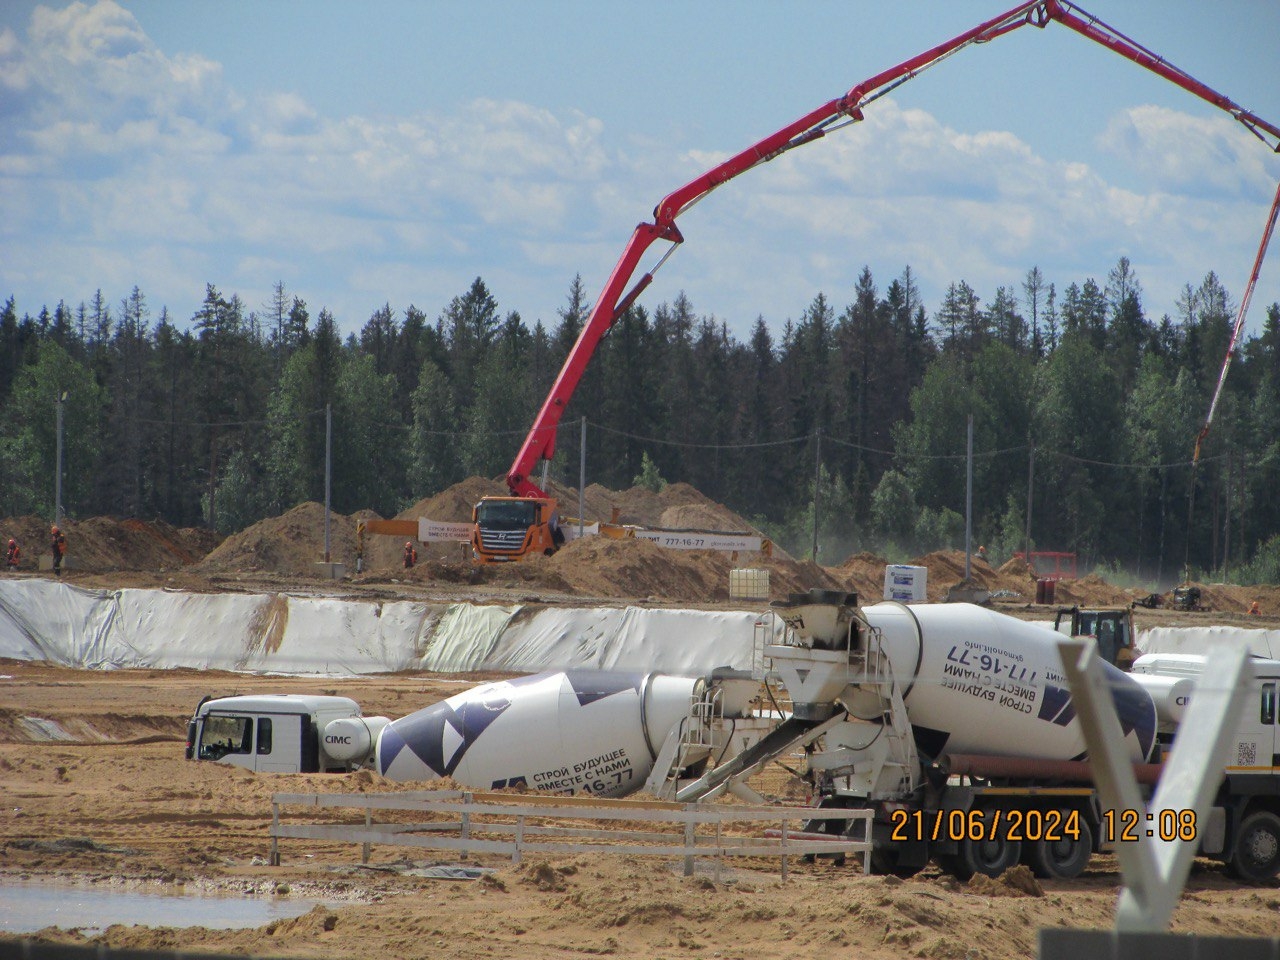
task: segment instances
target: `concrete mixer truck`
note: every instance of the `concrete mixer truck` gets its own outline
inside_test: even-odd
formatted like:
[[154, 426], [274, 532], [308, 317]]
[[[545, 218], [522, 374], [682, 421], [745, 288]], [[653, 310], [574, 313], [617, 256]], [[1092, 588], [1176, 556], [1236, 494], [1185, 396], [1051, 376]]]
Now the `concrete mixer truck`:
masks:
[[[475, 789], [519, 788], [537, 792], [621, 797], [646, 788], [661, 798], [692, 802], [731, 792], [754, 803], [763, 800], [746, 782], [763, 766], [804, 750], [806, 775], [819, 806], [872, 810], [873, 866], [880, 872], [910, 876], [932, 860], [958, 877], [998, 874], [1021, 860], [1042, 877], [1069, 879], [1082, 873], [1093, 852], [1150, 835], [1191, 840], [1246, 881], [1268, 880], [1280, 872], [1280, 745], [1275, 732], [1280, 662], [1253, 661], [1254, 691], [1236, 719], [1237, 735], [1222, 763], [1223, 782], [1210, 812], [1104, 810], [1092, 782], [1082, 733], [1060, 663], [1054, 631], [973, 605], [880, 603], [860, 608], [853, 594], [815, 592], [773, 604], [786, 628], [762, 634], [763, 670], [751, 677], [724, 670], [702, 678], [568, 669], [487, 683], [396, 720], [361, 717], [354, 702], [341, 698], [251, 697], [204, 702], [193, 716], [188, 756], [283, 772], [370, 766], [391, 780], [424, 781], [447, 777]], [[1195, 658], [1139, 657], [1132, 674], [1105, 666], [1125, 745], [1139, 780], [1152, 787], [1159, 776], [1161, 744], [1171, 742], [1198, 676]], [[814, 830], [858, 831], [864, 821], [815, 821]], [[780, 710], [770, 692], [785, 688]]]
[[[1103, 810], [1092, 784], [1083, 736], [1061, 666], [1053, 631], [967, 604], [913, 605], [883, 603], [859, 609], [854, 596], [816, 592], [773, 604], [790, 631], [764, 651], [793, 703], [788, 745], [769, 737], [674, 793], [679, 801], [710, 797], [767, 760], [766, 751], [809, 743], [808, 767], [821, 806], [872, 809], [873, 865], [881, 872], [910, 876], [931, 860], [963, 880], [978, 872], [994, 876], [1022, 860], [1041, 877], [1070, 878], [1080, 874], [1096, 850], [1147, 837], [1196, 841], [1201, 853], [1224, 860], [1233, 874], [1248, 881], [1268, 880], [1280, 873], [1280, 756], [1275, 731], [1280, 662], [1253, 661], [1253, 692], [1235, 720], [1236, 736], [1221, 763], [1224, 775], [1213, 806], [1201, 821], [1195, 811]], [[1160, 775], [1160, 734], [1176, 737], [1176, 724], [1190, 695], [1191, 666], [1140, 658], [1133, 674], [1104, 665], [1125, 745], [1139, 781], [1151, 787]]]

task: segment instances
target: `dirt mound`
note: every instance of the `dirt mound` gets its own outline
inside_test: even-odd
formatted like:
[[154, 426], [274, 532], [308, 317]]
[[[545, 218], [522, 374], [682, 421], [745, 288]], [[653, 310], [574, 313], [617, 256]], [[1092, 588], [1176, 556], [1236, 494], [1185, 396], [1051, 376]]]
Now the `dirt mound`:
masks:
[[508, 577], [519, 573], [529, 578], [524, 582], [534, 582], [546, 572], [573, 594], [589, 597], [626, 597], [711, 602], [727, 602], [730, 569], [745, 567], [764, 569], [770, 573], [770, 597], [777, 598], [816, 587], [838, 589], [842, 585], [819, 566], [785, 557], [741, 556], [735, 561], [731, 553], [703, 550], [670, 550], [647, 540], [592, 537], [570, 542], [555, 555], [501, 568]]
[[[315, 563], [324, 559], [325, 531], [325, 512], [323, 504], [305, 501], [279, 517], [265, 519], [226, 539], [194, 567], [197, 571], [210, 574], [228, 574], [244, 572], [268, 572], [292, 576], [310, 576], [315, 574]], [[354, 518], [331, 512], [329, 520], [331, 555], [333, 561], [346, 563], [354, 571], [356, 546]]]
[[1055, 603], [1091, 607], [1122, 606], [1129, 604], [1133, 598], [1129, 591], [1113, 586], [1096, 574], [1091, 574], [1079, 579], [1066, 579], [1058, 581], [1055, 587]]
[[471, 520], [473, 507], [477, 501], [486, 496], [509, 496], [509, 490], [504, 482], [480, 477], [470, 477], [431, 497], [420, 501], [397, 515], [396, 519], [415, 519], [422, 517], [444, 522], [466, 522]]
[[[1034, 599], [1035, 585], [1024, 562], [1011, 560], [998, 570], [992, 568], [986, 560], [974, 555], [970, 559], [970, 579], [981, 588], [1008, 598], [1012, 595], [1028, 600]], [[911, 561], [911, 565], [928, 568], [927, 595], [929, 601], [935, 602], [943, 600], [950, 589], [963, 581], [965, 574], [965, 553], [958, 550], [934, 551]]]
[[885, 569], [888, 564], [886, 559], [870, 552], [864, 551], [849, 557], [839, 565], [827, 571], [845, 586], [855, 591], [862, 602], [873, 602], [882, 596], [885, 582]]
[[[586, 488], [584, 519], [613, 522], [637, 526], [710, 531], [759, 533], [748, 521], [725, 506], [711, 499], [687, 483], [671, 483], [658, 492], [640, 486], [616, 492], [594, 483]], [[577, 514], [578, 497], [576, 488], [563, 488], [553, 484], [551, 492], [560, 499], [561, 513], [565, 515]]]
[[[643, 526], [659, 526], [663, 510], [672, 504], [665, 503], [658, 493], [643, 487], [633, 487], [627, 490], [612, 494], [611, 506], [618, 508], [618, 522]], [[588, 488], [589, 492], [595, 487]]]
[[1024, 579], [1034, 579], [1033, 572], [1025, 560], [1019, 557], [1013, 557], [995, 571], [1002, 577]]
[[[217, 545], [221, 537], [211, 531], [176, 528], [162, 521], [122, 520], [106, 517], [97, 517], [81, 521], [66, 519], [59, 525], [67, 541], [68, 565], [70, 569], [94, 573], [116, 571], [137, 571], [160, 572], [175, 570], [196, 562]], [[0, 520], [0, 546], [6, 546], [11, 537], [20, 544], [22, 559], [18, 569], [26, 571], [37, 571], [40, 556], [50, 553], [50, 523], [37, 517], [25, 516]]]

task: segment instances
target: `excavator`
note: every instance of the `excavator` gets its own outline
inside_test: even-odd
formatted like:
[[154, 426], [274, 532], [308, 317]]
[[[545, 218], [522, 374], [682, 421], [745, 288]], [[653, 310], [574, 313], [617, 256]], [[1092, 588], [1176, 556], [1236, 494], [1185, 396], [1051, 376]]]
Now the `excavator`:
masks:
[[[474, 507], [473, 554], [481, 562], [512, 561], [554, 551], [558, 546], [556, 501], [529, 478], [537, 460], [550, 461], [554, 455], [558, 426], [600, 340], [654, 280], [654, 275], [684, 240], [676, 219], [718, 187], [761, 164], [863, 119], [867, 106], [968, 46], [986, 43], [1026, 26], [1042, 28], [1056, 22], [1145, 68], [1229, 114], [1276, 153], [1280, 151], [1280, 128], [1233, 102], [1091, 14], [1064, 0], [1029, 0], [945, 42], [873, 76], [715, 166], [662, 199], [654, 209], [652, 221], [636, 226], [507, 473], [510, 497], [485, 497]], [[1279, 185], [1236, 327], [1237, 337], [1280, 206]], [[645, 253], [658, 240], [672, 246], [626, 291]]]

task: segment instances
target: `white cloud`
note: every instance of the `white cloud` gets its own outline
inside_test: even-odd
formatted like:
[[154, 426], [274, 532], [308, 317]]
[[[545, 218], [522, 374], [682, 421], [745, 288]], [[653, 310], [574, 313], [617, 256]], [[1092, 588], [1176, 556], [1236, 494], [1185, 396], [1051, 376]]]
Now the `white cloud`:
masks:
[[[412, 300], [431, 315], [478, 275], [527, 320], [551, 320], [575, 272], [594, 297], [634, 227], [662, 197], [729, 155], [706, 145], [649, 141], [577, 112], [558, 113], [516, 100], [476, 100], [452, 110], [387, 117], [327, 115], [300, 94], [282, 91], [246, 97], [226, 84], [220, 65], [204, 58], [158, 50], [129, 12], [105, 0], [35, 13], [25, 43], [9, 30], [0, 34], [0, 204], [0, 294], [23, 288], [34, 301], [87, 297], [96, 288], [123, 295], [137, 283], [157, 307], [168, 301], [182, 320], [198, 305], [207, 281], [256, 303], [275, 281], [356, 325], [385, 300], [402, 307]], [[1038, 263], [1058, 285], [1105, 273], [1123, 253], [1137, 264], [1154, 313], [1169, 309], [1179, 287], [1216, 268], [1228, 284], [1248, 267], [1261, 223], [1257, 188], [1274, 182], [1261, 146], [1231, 125], [1155, 108], [1137, 107], [1113, 118], [1100, 141], [1069, 161], [1049, 161], [1022, 137], [1005, 130], [961, 130], [885, 97], [868, 110], [865, 121], [771, 162], [718, 190], [680, 221], [689, 243], [644, 298], [651, 307], [685, 288], [694, 303], [745, 331], [759, 312], [775, 323], [800, 313], [819, 289], [840, 304], [866, 263], [882, 288], [909, 263], [933, 305], [950, 282], [965, 278], [985, 298]], [[1111, 183], [1087, 160], [1098, 147], [1135, 169], [1137, 182]], [[1233, 262], [1204, 263], [1206, 249]]]
[[1112, 117], [1099, 139], [1100, 148], [1124, 160], [1139, 174], [1148, 179], [1153, 189], [1174, 190], [1196, 196], [1229, 198], [1254, 193], [1269, 194], [1274, 187], [1274, 174], [1268, 174], [1264, 161], [1266, 153], [1253, 136], [1224, 116], [1198, 117], [1161, 107], [1145, 105], [1121, 111]]

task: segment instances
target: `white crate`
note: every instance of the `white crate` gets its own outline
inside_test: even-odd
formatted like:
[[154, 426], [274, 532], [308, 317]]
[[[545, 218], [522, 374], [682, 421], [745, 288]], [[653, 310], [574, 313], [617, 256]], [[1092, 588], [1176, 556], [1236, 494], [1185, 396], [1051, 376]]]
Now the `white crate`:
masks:
[[884, 599], [906, 603], [926, 601], [927, 568], [922, 566], [900, 565], [886, 565], [885, 573]]
[[767, 600], [770, 594], [769, 579], [769, 571], [765, 569], [731, 569], [729, 573], [729, 598], [735, 600]]

